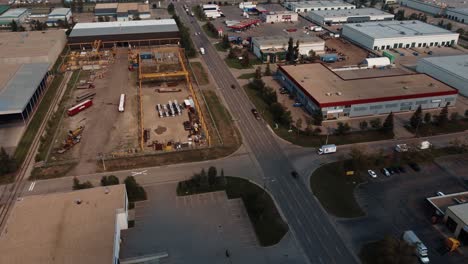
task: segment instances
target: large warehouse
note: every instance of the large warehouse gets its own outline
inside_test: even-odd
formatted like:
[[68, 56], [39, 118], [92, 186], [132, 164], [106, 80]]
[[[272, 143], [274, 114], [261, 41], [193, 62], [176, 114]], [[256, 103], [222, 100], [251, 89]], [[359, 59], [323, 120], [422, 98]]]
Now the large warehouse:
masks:
[[455, 21], [462, 23], [468, 24], [468, 8], [450, 8], [446, 10], [446, 17]]
[[297, 13], [313, 11], [330, 10], [355, 9], [355, 5], [350, 4], [342, 1], [334, 0], [330, 0], [332, 1], [314, 1], [292, 2], [284, 2], [283, 5], [288, 9]]
[[176, 23], [174, 19], [163, 19], [159, 20], [147, 20], [125, 21], [90, 23], [79, 23], [74, 26], [68, 38], [68, 45], [72, 48], [90, 47], [95, 40], [101, 40], [104, 47], [111, 47], [115, 45], [126, 46], [130, 45], [135, 46], [153, 45], [176, 44], [180, 41], [179, 31]]
[[19, 24], [23, 22], [27, 18], [28, 14], [28, 9], [24, 8], [16, 8], [14, 9], [10, 9], [2, 14], [0, 16], [0, 26], [4, 27], [8, 27], [13, 20], [17, 23]]
[[0, 263], [29, 263], [42, 264], [61, 263], [112, 264], [119, 263], [119, 256], [121, 240], [121, 230], [128, 229], [128, 201], [125, 184], [93, 188], [69, 192], [35, 195], [24, 197], [15, 202], [0, 238]]
[[460, 93], [465, 96], [468, 96], [468, 55], [458, 55], [454, 56], [428, 57], [422, 59], [418, 61], [416, 71], [427, 74], [433, 77], [458, 89]]
[[371, 21], [378, 21], [393, 20], [394, 15], [383, 11], [379, 9], [371, 8], [363, 8], [359, 9], [342, 10], [324, 11], [312, 11], [308, 12], [308, 17], [313, 21], [318, 24], [326, 24], [333, 25], [331, 24], [350, 23], [359, 23]]
[[279, 79], [289, 92], [296, 97], [296, 101], [302, 103], [307, 111], [311, 112], [321, 109], [325, 119], [333, 119], [343, 117], [357, 117], [409, 111], [414, 111], [420, 106], [424, 109], [441, 108], [448, 104], [454, 105], [459, 91], [424, 74], [413, 74], [396, 76], [344, 79], [322, 64], [310, 64], [279, 66], [278, 71]]
[[370, 50], [385, 50], [395, 48], [429, 47], [438, 46], [450, 46], [456, 44], [458, 40], [459, 34], [416, 20], [411, 20], [407, 21], [389, 21], [373, 22], [349, 24], [345, 24], [342, 29], [342, 35], [356, 43]]
[[[289, 38], [288, 36], [267, 36], [263, 37], [252, 37], [252, 48], [253, 52], [258, 58], [264, 62], [269, 62], [274, 63], [284, 61], [286, 58], [287, 49]], [[299, 54], [308, 56], [310, 51], [313, 50], [317, 54], [321, 54], [325, 52], [325, 42], [323, 39], [310, 35], [306, 35], [292, 40], [294, 41], [294, 45], [298, 39], [299, 41]]]
[[262, 21], [266, 23], [290, 22], [294, 22], [298, 21], [298, 15], [296, 12], [288, 11], [274, 11], [270, 12], [262, 13], [261, 16]]

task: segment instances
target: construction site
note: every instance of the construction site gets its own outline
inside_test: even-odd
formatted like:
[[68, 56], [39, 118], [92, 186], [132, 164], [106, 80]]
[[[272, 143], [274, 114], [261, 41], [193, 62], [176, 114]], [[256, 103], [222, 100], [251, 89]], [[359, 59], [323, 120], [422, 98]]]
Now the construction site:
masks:
[[200, 111], [199, 102], [195, 95], [186, 66], [184, 51], [177, 46], [146, 47], [142, 49], [120, 48], [103, 49], [100, 41], [94, 41], [92, 48], [69, 52], [66, 56], [61, 71], [74, 71], [75, 78], [71, 79], [63, 100], [64, 107], [59, 126], [54, 136], [54, 141], [48, 161], [81, 160], [74, 172], [91, 171], [96, 165], [96, 160], [145, 153], [163, 152], [204, 147], [209, 146], [210, 140], [203, 115]]

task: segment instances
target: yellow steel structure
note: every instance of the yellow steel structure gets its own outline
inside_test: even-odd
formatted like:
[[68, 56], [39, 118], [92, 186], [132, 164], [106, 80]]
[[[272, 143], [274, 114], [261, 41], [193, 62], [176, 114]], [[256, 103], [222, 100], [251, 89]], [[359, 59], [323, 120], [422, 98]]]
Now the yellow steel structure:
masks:
[[[194, 90], [191, 82], [189, 73], [186, 68], [185, 65], [186, 62], [181, 54], [183, 54], [184, 50], [180, 48], [177, 48], [177, 53], [178, 57], [182, 70], [173, 72], [149, 73], [142, 73], [142, 65], [141, 61], [140, 52], [135, 52], [137, 53], [138, 69], [139, 91], [140, 111], [140, 147], [142, 151], [144, 148], [144, 136], [143, 119], [142, 96], [142, 81], [146, 79], [156, 79], [170, 77], [183, 77], [186, 81], [188, 85], [190, 91], [193, 96], [196, 109], [197, 108], [202, 128], [205, 133], [208, 145], [210, 145], [211, 141], [210, 135], [209, 135], [204, 115], [201, 109], [199, 102], [198, 97]], [[160, 48], [155, 48], [155, 50], [162, 51], [173, 51], [176, 49], [173, 47], [162, 47]]]

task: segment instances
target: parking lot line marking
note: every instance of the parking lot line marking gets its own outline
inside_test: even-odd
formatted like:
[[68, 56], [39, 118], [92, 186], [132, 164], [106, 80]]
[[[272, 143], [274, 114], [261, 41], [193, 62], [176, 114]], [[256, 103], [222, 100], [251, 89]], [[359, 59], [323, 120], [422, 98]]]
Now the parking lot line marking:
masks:
[[36, 182], [34, 182], [36, 181], [32, 182], [28, 190], [28, 191], [32, 191], [34, 189]]

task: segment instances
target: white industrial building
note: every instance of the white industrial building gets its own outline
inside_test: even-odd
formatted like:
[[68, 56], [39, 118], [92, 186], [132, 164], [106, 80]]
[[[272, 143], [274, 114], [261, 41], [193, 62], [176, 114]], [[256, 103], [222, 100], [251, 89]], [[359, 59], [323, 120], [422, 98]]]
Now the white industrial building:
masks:
[[400, 0], [400, 5], [405, 6], [421, 11], [434, 15], [441, 15], [445, 14], [443, 9], [447, 6], [441, 1], [430, 1], [410, 0]]
[[356, 7], [357, 6], [341, 1], [334, 0], [330, 1], [314, 1], [292, 2], [284, 2], [283, 5], [288, 9], [297, 13], [304, 12], [314, 11], [329, 10], [355, 9]]
[[52, 11], [48, 16], [48, 18], [46, 22], [48, 26], [56, 26], [58, 21], [60, 20], [64, 22], [69, 22], [71, 18], [72, 14], [71, 9], [69, 8], [56, 8], [52, 10]]
[[13, 20], [18, 24], [23, 23], [24, 21], [28, 16], [28, 9], [24, 8], [17, 8], [13, 9], [10, 9], [4, 13], [0, 15], [0, 26], [7, 27], [8, 27]]
[[10, 216], [0, 237], [0, 263], [33, 263], [37, 264], [64, 263], [85, 263], [90, 264], [119, 263], [119, 254], [121, 240], [120, 236], [121, 230], [128, 229], [128, 201], [125, 184], [111, 186], [99, 187], [69, 192], [27, 196], [15, 202]]
[[298, 15], [296, 12], [288, 11], [277, 11], [273, 12], [263, 13], [261, 15], [262, 22], [263, 20], [265, 23], [269, 23], [288, 22], [294, 22], [298, 21]]
[[416, 20], [408, 21], [387, 21], [347, 24], [343, 25], [342, 32], [343, 36], [364, 47], [371, 50], [385, 50], [395, 48], [430, 47], [439, 46], [450, 46], [456, 44], [458, 40], [459, 34]]
[[421, 73], [425, 73], [459, 90], [459, 93], [465, 96], [468, 96], [468, 55], [457, 55], [453, 56], [430, 57], [419, 59], [416, 70]]
[[392, 20], [394, 19], [394, 15], [375, 8], [363, 8], [359, 9], [337, 10], [329, 11], [331, 10], [312, 11], [308, 12], [308, 17], [314, 22], [318, 24], [327, 24], [354, 23], [359, 23], [371, 21], [381, 21]]
[[[260, 37], [252, 37], [252, 48], [253, 52], [258, 58], [264, 62], [269, 62], [274, 63], [284, 61], [286, 58], [287, 49], [288, 45], [289, 37], [285, 36], [264, 36]], [[311, 50], [317, 54], [321, 54], [325, 52], [325, 41], [320, 38], [314, 36], [306, 35], [298, 38], [293, 39], [295, 45], [297, 40], [299, 40], [299, 53], [302, 55], [308, 56]]]
[[468, 24], [468, 8], [450, 8], [446, 10], [446, 17], [449, 19], [451, 19], [458, 22]]

